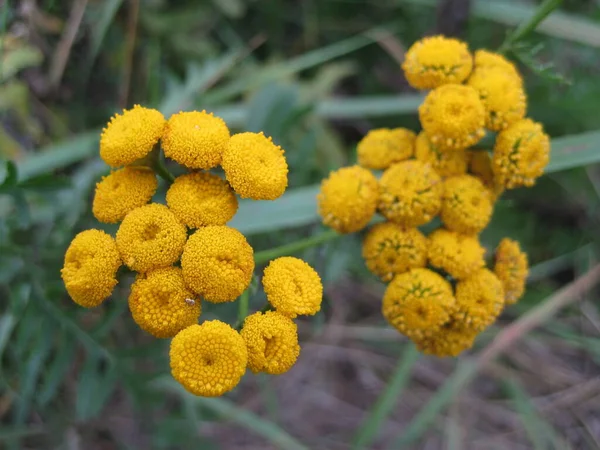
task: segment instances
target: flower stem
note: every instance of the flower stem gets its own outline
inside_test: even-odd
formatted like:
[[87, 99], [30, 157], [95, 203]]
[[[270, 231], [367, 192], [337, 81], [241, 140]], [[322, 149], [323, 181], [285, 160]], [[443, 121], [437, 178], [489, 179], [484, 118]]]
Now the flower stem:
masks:
[[321, 244], [342, 236], [333, 230], [329, 230], [319, 234], [277, 247], [255, 253], [255, 262], [257, 265], [266, 263], [267, 262], [278, 257], [300, 252], [301, 251]]
[[241, 295], [239, 299], [238, 308], [238, 324], [242, 325], [249, 312], [249, 298], [250, 294], [249, 289], [246, 289]]
[[151, 167], [160, 177], [170, 184], [175, 181], [175, 176], [171, 173], [169, 171], [162, 160], [159, 153], [157, 158], [153, 162]]

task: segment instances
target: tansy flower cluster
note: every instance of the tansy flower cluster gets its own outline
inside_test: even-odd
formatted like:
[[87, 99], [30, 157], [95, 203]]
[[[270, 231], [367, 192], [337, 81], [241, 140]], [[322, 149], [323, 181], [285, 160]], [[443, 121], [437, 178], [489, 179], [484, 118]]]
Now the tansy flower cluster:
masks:
[[[340, 233], [352, 233], [365, 229], [379, 214], [384, 220], [370, 227], [364, 236], [362, 252], [367, 268], [388, 285], [382, 301], [382, 314], [392, 326], [415, 342], [421, 352], [442, 357], [454, 356], [471, 347], [476, 336], [495, 321], [506, 305], [514, 304], [523, 294], [528, 271], [527, 256], [516, 241], [504, 238], [496, 250], [493, 268], [486, 268], [485, 249], [478, 237], [491, 220], [495, 203], [504, 190], [533, 185], [549, 161], [550, 143], [540, 124], [526, 118], [526, 98], [522, 79], [516, 67], [501, 55], [483, 49], [471, 53], [466, 43], [440, 35], [419, 40], [408, 50], [402, 67], [407, 80], [415, 88], [429, 90], [418, 111], [422, 130], [416, 133], [403, 128], [371, 130], [357, 145], [358, 164], [334, 171], [323, 181], [317, 199], [322, 222]], [[495, 143], [490, 149], [478, 148], [483, 136], [495, 134]], [[442, 225], [427, 235], [420, 228], [431, 223], [436, 217]]]
[[[304, 261], [289, 256], [273, 259], [264, 270], [262, 282], [268, 303], [263, 310], [250, 315], [241, 323], [233, 327], [219, 320], [201, 321], [202, 301], [216, 303], [233, 302], [249, 289], [255, 270], [254, 251], [243, 234], [227, 225], [238, 210], [238, 197], [256, 200], [275, 200], [283, 194], [288, 184], [288, 168], [283, 149], [262, 133], [241, 133], [232, 135], [222, 119], [204, 111], [180, 112], [166, 120], [159, 111], [137, 105], [111, 119], [101, 134], [99, 155], [111, 168], [112, 172], [97, 183], [92, 206], [93, 214], [100, 222], [119, 225], [115, 237], [96, 228], [77, 233], [67, 250], [61, 274], [67, 291], [74, 302], [86, 308], [96, 307], [110, 297], [117, 282], [117, 273], [121, 265], [136, 273], [128, 301], [133, 320], [146, 332], [157, 338], [171, 338], [170, 363], [173, 377], [194, 395], [219, 396], [234, 388], [247, 370], [281, 375], [293, 366], [300, 353], [295, 318], [299, 315], [315, 315], [320, 309], [323, 291], [318, 273]], [[181, 165], [186, 172], [176, 178], [170, 175], [160, 159], [166, 157]], [[156, 173], [167, 180], [166, 204], [151, 201], [160, 185]]]

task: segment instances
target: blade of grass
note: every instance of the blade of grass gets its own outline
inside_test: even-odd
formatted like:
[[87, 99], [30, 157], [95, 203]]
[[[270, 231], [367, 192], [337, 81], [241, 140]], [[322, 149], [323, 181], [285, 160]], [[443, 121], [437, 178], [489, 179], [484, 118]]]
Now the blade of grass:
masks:
[[551, 156], [550, 163], [544, 172], [551, 173], [599, 162], [600, 160], [600, 131], [592, 131], [574, 135], [552, 139], [551, 146]]
[[88, 53], [88, 57], [84, 71], [86, 75], [84, 80], [87, 80], [87, 78], [95, 61], [107, 31], [121, 5], [124, 0], [104, 0], [99, 6], [99, 11], [94, 11], [94, 18], [89, 23], [91, 34], [91, 40]]

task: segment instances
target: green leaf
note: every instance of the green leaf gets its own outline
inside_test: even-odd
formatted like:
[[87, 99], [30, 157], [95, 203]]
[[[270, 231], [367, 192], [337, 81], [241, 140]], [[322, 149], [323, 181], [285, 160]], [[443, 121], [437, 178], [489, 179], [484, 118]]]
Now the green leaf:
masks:
[[92, 15], [94, 16], [89, 18], [89, 26], [91, 33], [91, 39], [90, 46], [87, 57], [88, 57], [86, 71], [88, 74], [95, 61], [105, 36], [111, 23], [124, 0], [105, 0], [100, 2], [97, 8], [90, 7], [86, 11], [88, 15]]
[[600, 131], [592, 131], [576, 135], [563, 137], [552, 139], [551, 146], [551, 154], [550, 163], [544, 172], [551, 173], [572, 168], [600, 162]]
[[82, 369], [79, 374], [76, 392], [77, 392], [75, 408], [77, 419], [83, 421], [88, 420], [96, 416], [103, 408], [116, 386], [118, 379], [118, 372], [115, 364], [109, 363], [104, 369], [105, 363], [94, 355], [88, 354]]
[[37, 398], [37, 402], [43, 409], [56, 395], [60, 386], [65, 380], [67, 372], [70, 370], [73, 359], [75, 355], [75, 341], [62, 335], [55, 357], [49, 365], [47, 374], [41, 387]]
[[9, 160], [4, 162], [5, 163], [0, 164], [0, 188], [6, 187], [6, 188], [15, 186], [17, 182], [18, 176], [18, 172], [17, 167], [14, 162]]

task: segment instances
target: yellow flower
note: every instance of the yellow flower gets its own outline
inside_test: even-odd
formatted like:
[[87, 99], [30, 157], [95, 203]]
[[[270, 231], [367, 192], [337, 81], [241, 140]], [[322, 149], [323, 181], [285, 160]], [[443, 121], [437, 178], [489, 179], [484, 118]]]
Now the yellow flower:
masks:
[[505, 296], [505, 304], [510, 305], [515, 304], [523, 295], [528, 274], [528, 261], [527, 254], [522, 252], [518, 242], [505, 237], [500, 243], [496, 250], [494, 272], [503, 284]]
[[485, 250], [481, 245], [476, 237], [463, 235], [455, 232], [443, 229], [438, 229], [429, 235], [429, 248], [428, 255], [429, 261], [432, 265], [445, 271], [453, 277], [457, 279], [463, 279], [470, 276], [485, 265], [484, 256]]
[[450, 314], [455, 303], [451, 286], [444, 278], [428, 269], [418, 268], [396, 276], [388, 286], [383, 297], [382, 312], [386, 320], [401, 333], [413, 339], [420, 339], [432, 335], [450, 319]]
[[200, 300], [194, 298], [194, 294], [186, 288], [180, 268], [174, 267], [167, 267], [148, 272], [145, 276], [139, 275], [131, 288], [131, 293], [129, 297], [129, 307], [134, 320], [142, 329], [158, 338], [169, 338], [174, 336], [183, 329], [197, 323], [201, 310]]
[[490, 155], [487, 151], [470, 151], [469, 170], [472, 174], [479, 178], [489, 191], [492, 202], [496, 201], [504, 191], [504, 187], [498, 183], [492, 169], [492, 162]]
[[264, 271], [262, 282], [269, 303], [280, 313], [291, 318], [295, 318], [299, 315], [314, 315], [320, 310], [323, 294], [323, 287], [318, 273], [303, 260], [293, 257], [281, 257], [271, 261]]
[[409, 160], [393, 165], [384, 172], [379, 183], [379, 189], [378, 210], [389, 220], [403, 226], [414, 227], [422, 225], [433, 219], [439, 212], [441, 205], [442, 186], [441, 179], [431, 166], [415, 160]]
[[140, 272], [144, 272], [161, 267], [169, 266], [179, 259], [187, 237], [185, 227], [165, 205], [152, 203], [136, 209], [129, 213], [122, 222], [116, 234], [116, 243], [123, 260], [130, 269]]
[[378, 193], [377, 179], [370, 171], [359, 166], [351, 166], [332, 171], [327, 179], [323, 180], [320, 191], [317, 197], [319, 214], [322, 218], [324, 224], [341, 233], [351, 233], [359, 231], [367, 225], [375, 213]]
[[522, 85], [523, 83], [522, 77], [514, 64], [502, 56], [502, 55], [484, 50], [477, 50], [474, 55], [475, 71], [484, 68], [490, 68], [499, 69], [511, 76], [517, 82]]
[[261, 133], [244, 132], [232, 136], [224, 152], [222, 164], [227, 179], [235, 191], [241, 198], [250, 198], [256, 200], [273, 200], [283, 195], [288, 183], [288, 168], [283, 148], [273, 143], [271, 138]]
[[218, 176], [204, 172], [196, 172], [177, 177], [167, 192], [166, 197], [167, 205], [176, 216], [186, 225], [192, 228], [197, 228], [210, 225], [224, 225], [234, 217], [238, 207], [238, 201], [229, 184]]
[[202, 296], [209, 302], [217, 303], [233, 301], [242, 294], [250, 284], [255, 266], [253, 250], [245, 238], [238, 230], [225, 226], [208, 226], [197, 230], [188, 240], [185, 246], [181, 260], [182, 269], [185, 282], [193, 291]]
[[391, 222], [387, 222], [376, 225], [370, 229], [364, 239], [362, 249], [362, 255], [369, 270], [385, 282], [389, 282], [396, 275], [407, 271], [413, 268], [425, 267], [427, 260], [427, 239], [417, 228], [403, 228]]
[[245, 340], [248, 352], [248, 366], [254, 373], [263, 372], [274, 375], [282, 374], [288, 371], [295, 364], [300, 352], [298, 341], [297, 326], [290, 318], [272, 310], [264, 313], [258, 312], [246, 317], [241, 333], [241, 337]]
[[444, 224], [448, 229], [463, 234], [476, 234], [482, 231], [488, 224], [491, 218], [493, 207], [490, 193], [479, 179], [470, 175], [460, 175], [462, 176], [450, 177], [444, 181], [444, 191], [442, 199], [442, 207], [440, 216]]
[[464, 150], [442, 151], [435, 145], [431, 143], [426, 133], [423, 131], [416, 137], [415, 148], [415, 158], [420, 161], [426, 164], [430, 164], [437, 173], [443, 178], [457, 175], [461, 175], [465, 173], [467, 169], [468, 159], [468, 153]]
[[417, 348], [422, 353], [439, 357], [455, 357], [464, 351], [471, 348], [478, 333], [467, 327], [459, 320], [453, 319], [443, 325], [437, 332], [430, 336], [422, 339], [414, 340]]
[[443, 151], [458, 150], [465, 149], [477, 143], [486, 134], [484, 129], [486, 113], [484, 106], [476, 90], [469, 86], [451, 84], [440, 87], [430, 92], [418, 109], [421, 123], [431, 142]]
[[116, 223], [122, 220], [130, 211], [144, 205], [149, 202], [157, 189], [158, 183], [155, 175], [150, 169], [142, 168], [126, 167], [113, 172], [97, 183], [93, 203], [93, 214], [100, 222], [109, 223]]
[[162, 145], [165, 156], [172, 159], [190, 169], [209, 169], [215, 167], [221, 163], [223, 153], [230, 138], [229, 130], [222, 119], [204, 111], [192, 111], [190, 112], [180, 112], [171, 116], [166, 126], [162, 141]]
[[170, 352], [170, 364], [173, 377], [188, 391], [195, 395], [209, 397], [220, 396], [234, 388], [239, 382], [246, 370], [248, 356], [245, 343], [240, 334], [227, 324], [216, 320], [204, 322], [200, 325], [192, 325], [179, 332], [171, 341]]
[[407, 52], [402, 67], [409, 84], [418, 89], [431, 89], [449, 83], [460, 83], [467, 78], [472, 69], [473, 60], [466, 43], [455, 39], [442, 36], [433, 36], [424, 38], [414, 43]]
[[97, 306], [110, 296], [118, 281], [115, 277], [121, 262], [114, 239], [102, 230], [90, 229], [77, 234], [67, 249], [64, 260], [64, 265], [61, 271], [61, 275], [68, 293], [74, 302], [84, 307], [89, 308]]
[[537, 177], [542, 175], [549, 161], [550, 153], [550, 140], [543, 130], [542, 125], [529, 119], [524, 119], [515, 123], [497, 135], [494, 151], [492, 168], [498, 183], [510, 189], [522, 186], [533, 186]]
[[113, 116], [101, 134], [100, 143], [100, 156], [109, 166], [114, 167], [130, 164], [144, 157], [151, 151], [162, 135], [165, 125], [165, 119], [159, 111], [135, 105], [132, 109], [123, 111], [123, 115], [117, 114]]
[[504, 306], [504, 292], [502, 284], [496, 275], [487, 269], [480, 269], [467, 278], [458, 282], [456, 286], [456, 308], [455, 317], [467, 326], [475, 331], [482, 331], [488, 326], [493, 323], [501, 312]]
[[403, 128], [387, 129], [389, 128], [373, 129], [358, 143], [357, 148], [358, 161], [361, 166], [365, 168], [378, 170], [383, 169], [387, 169], [391, 164], [405, 160], [409, 158], [413, 155], [415, 139], [415, 133], [410, 130]]

